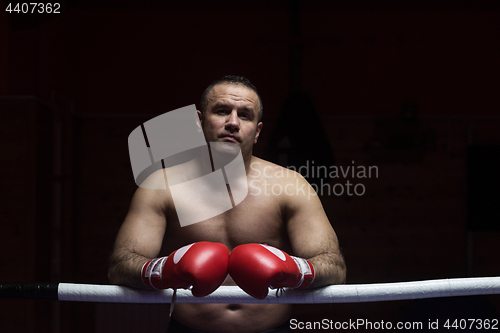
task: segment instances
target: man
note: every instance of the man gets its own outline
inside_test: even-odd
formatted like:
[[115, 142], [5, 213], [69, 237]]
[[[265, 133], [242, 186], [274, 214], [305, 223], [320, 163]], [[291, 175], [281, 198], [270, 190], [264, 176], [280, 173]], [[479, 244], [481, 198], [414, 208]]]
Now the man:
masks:
[[[269, 259], [280, 258], [276, 264], [286, 263], [288, 272], [279, 276], [287, 276], [287, 281], [272, 281], [273, 287], [302, 287], [313, 288], [327, 285], [345, 283], [345, 267], [336, 236], [317, 196], [311, 196], [312, 188], [303, 177], [299, 174], [258, 158], [252, 155], [253, 145], [257, 143], [262, 127], [262, 103], [256, 89], [245, 77], [227, 76], [213, 82], [203, 94], [198, 115], [207, 142], [228, 142], [238, 146], [242, 153], [250, 194], [239, 204], [222, 214], [201, 222], [181, 227], [169, 189], [147, 189], [139, 187], [134, 195], [129, 211], [119, 232], [110, 262], [109, 276], [111, 283], [146, 289], [174, 287], [187, 288], [191, 283], [179, 282], [179, 277], [167, 277], [168, 272], [180, 259], [191, 260], [182, 254], [204, 252], [204, 246], [212, 247], [205, 252], [211, 253], [213, 246], [218, 247], [210, 262], [200, 264], [209, 267], [220, 267], [220, 275], [209, 283], [192, 282], [194, 296], [204, 296], [224, 281], [223, 285], [239, 285], [253, 297], [262, 298], [267, 294], [266, 276], [257, 282]], [[291, 304], [190, 304], [182, 303], [175, 306], [172, 326], [185, 331], [216, 332], [281, 332], [291, 314]], [[162, 260], [153, 258], [168, 255], [181, 248], [178, 253]], [[152, 181], [165, 181], [161, 172]], [[163, 267], [163, 276], [154, 273]], [[225, 281], [226, 268], [230, 274]], [[193, 243], [193, 247], [183, 247]]]

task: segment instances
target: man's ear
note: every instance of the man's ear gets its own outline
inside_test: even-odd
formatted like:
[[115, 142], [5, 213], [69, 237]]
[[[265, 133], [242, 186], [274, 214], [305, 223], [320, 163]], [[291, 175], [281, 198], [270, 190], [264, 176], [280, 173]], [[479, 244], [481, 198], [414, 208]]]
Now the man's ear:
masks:
[[260, 135], [263, 125], [262, 121], [261, 123], [260, 121], [257, 126], [256, 133], [254, 140], [254, 144], [256, 144]]
[[203, 115], [201, 111], [197, 110], [198, 117], [200, 121], [201, 122], [197, 122], [197, 126], [199, 127], [198, 130], [200, 132], [202, 132], [203, 120]]

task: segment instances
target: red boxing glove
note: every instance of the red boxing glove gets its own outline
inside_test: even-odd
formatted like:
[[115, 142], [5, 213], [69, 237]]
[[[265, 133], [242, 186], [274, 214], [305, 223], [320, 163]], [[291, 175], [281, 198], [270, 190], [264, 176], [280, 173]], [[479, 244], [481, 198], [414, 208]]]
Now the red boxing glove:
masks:
[[311, 263], [305, 259], [291, 256], [280, 250], [271, 246], [260, 244], [246, 244], [235, 247], [230, 255], [228, 271], [235, 283], [251, 296], [260, 299], [264, 299], [268, 293], [268, 287], [275, 288], [279, 288], [288, 287], [296, 289], [301, 289], [306, 287], [311, 284], [314, 279], [314, 269]]
[[183, 247], [173, 252], [167, 257], [156, 258], [149, 261], [142, 267], [142, 281], [148, 286], [155, 289], [165, 289], [169, 288], [178, 289], [187, 289], [192, 286], [192, 294], [197, 297], [203, 297], [213, 292], [223, 283], [227, 276], [227, 272], [229, 256], [229, 250], [224, 244], [208, 242], [197, 242]]

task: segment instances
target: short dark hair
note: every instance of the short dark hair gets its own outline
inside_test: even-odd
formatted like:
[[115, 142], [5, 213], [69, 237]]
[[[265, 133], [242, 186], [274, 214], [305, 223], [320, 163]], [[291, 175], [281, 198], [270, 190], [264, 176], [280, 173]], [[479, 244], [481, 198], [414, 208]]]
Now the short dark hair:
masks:
[[259, 101], [260, 107], [258, 117], [258, 121], [262, 120], [263, 112], [263, 104], [259, 93], [256, 88], [246, 77], [242, 76], [231, 75], [227, 75], [213, 81], [205, 90], [202, 95], [200, 102], [199, 110], [204, 114], [206, 110], [208, 102], [208, 96], [211, 91], [213, 87], [219, 84], [224, 84], [241, 85], [252, 90], [257, 94]]

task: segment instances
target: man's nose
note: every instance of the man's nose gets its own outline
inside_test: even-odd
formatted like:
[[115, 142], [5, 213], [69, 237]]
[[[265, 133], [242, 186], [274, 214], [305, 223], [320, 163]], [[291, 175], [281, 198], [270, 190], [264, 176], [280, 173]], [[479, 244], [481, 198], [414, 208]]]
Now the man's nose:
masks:
[[239, 119], [236, 110], [233, 110], [228, 116], [226, 120], [226, 124], [225, 125], [227, 129], [238, 130], [239, 130]]

